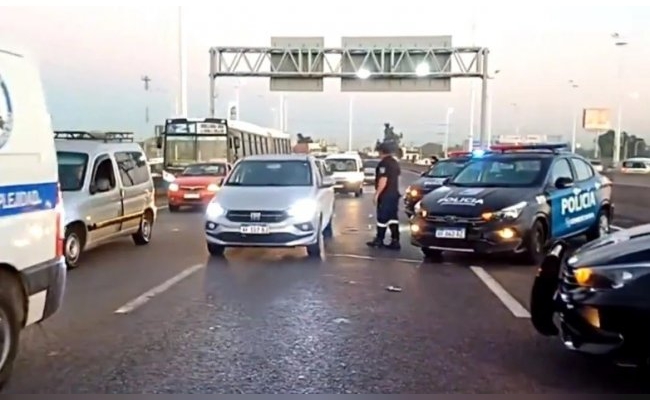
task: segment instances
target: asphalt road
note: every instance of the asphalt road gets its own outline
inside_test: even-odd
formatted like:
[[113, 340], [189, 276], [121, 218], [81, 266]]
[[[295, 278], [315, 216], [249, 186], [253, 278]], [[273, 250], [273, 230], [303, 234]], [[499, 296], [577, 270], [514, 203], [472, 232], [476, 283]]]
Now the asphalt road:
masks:
[[[647, 376], [565, 351], [557, 339], [540, 337], [534, 331], [527, 316], [527, 299], [535, 268], [507, 264], [504, 260], [448, 256], [442, 264], [422, 263], [419, 251], [409, 246], [406, 232], [402, 237], [403, 249], [398, 253], [366, 249], [364, 243], [371, 235], [371, 194], [361, 199], [342, 197], [338, 200], [334, 238], [327, 244], [327, 258], [321, 262], [305, 261], [304, 250], [228, 250], [226, 261], [210, 260], [204, 246], [200, 213], [161, 213], [151, 245], [138, 249], [127, 239], [88, 253], [82, 266], [70, 273], [64, 308], [53, 318], [24, 332], [19, 358], [7, 393], [482, 393], [644, 393], [650, 388]], [[416, 175], [405, 173], [405, 186]], [[387, 291], [388, 285], [402, 289], [398, 292]]]

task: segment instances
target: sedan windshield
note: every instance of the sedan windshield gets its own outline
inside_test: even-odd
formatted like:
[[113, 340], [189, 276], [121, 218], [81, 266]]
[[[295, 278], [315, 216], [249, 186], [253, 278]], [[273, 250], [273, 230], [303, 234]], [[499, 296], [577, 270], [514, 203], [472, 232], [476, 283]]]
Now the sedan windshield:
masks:
[[216, 164], [195, 164], [188, 167], [182, 172], [181, 176], [222, 176], [226, 175], [226, 166], [220, 162]]
[[464, 160], [457, 160], [453, 161], [449, 160], [444, 160], [437, 163], [430, 169], [428, 170], [424, 176], [429, 177], [438, 177], [443, 178], [450, 177], [454, 175], [461, 170], [463, 166], [468, 162]]
[[60, 187], [62, 191], [78, 191], [82, 189], [88, 161], [88, 155], [84, 153], [70, 152], [57, 152], [58, 171]]
[[237, 164], [232, 173], [225, 184], [227, 186], [312, 186], [312, 174], [310, 165], [308, 161], [288, 160], [274, 161], [268, 160], [244, 160]]
[[502, 159], [487, 159], [471, 162], [467, 165], [451, 179], [450, 185], [454, 186], [481, 187], [530, 187], [535, 186], [543, 180], [545, 171], [543, 163], [541, 159], [524, 158], [504, 158]]

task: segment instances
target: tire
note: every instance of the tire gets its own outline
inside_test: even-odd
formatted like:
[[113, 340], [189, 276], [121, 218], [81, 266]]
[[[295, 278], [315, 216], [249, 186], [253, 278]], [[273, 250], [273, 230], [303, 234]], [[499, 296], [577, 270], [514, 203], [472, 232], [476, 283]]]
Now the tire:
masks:
[[180, 210], [180, 206], [174, 205], [169, 205], [168, 208], [170, 213], [177, 212]]
[[24, 301], [23, 293], [18, 280], [11, 274], [5, 271], [0, 271], [0, 329], [3, 339], [0, 343], [0, 389], [3, 388], [10, 378], [19, 345], [20, 333], [23, 325], [24, 317], [23, 313]]
[[74, 269], [79, 266], [81, 257], [85, 244], [85, 231], [80, 226], [74, 225], [66, 227], [64, 242], [64, 254], [66, 265], [68, 269]]
[[363, 187], [360, 187], [354, 194], [355, 197], [357, 198], [362, 197], [363, 193]]
[[441, 250], [422, 247], [421, 250], [426, 260], [427, 259], [433, 259], [431, 260], [440, 259], [442, 256], [442, 252]]
[[140, 221], [140, 225], [138, 230], [135, 234], [131, 235], [135, 245], [140, 246], [146, 245], [150, 243], [153, 229], [153, 215], [151, 211], [147, 210], [142, 217]]
[[542, 222], [538, 218], [534, 223], [529, 232], [526, 242], [526, 248], [523, 254], [523, 261], [527, 264], [538, 265], [542, 262], [544, 255], [544, 246], [546, 243], [546, 230]]
[[207, 249], [211, 256], [218, 257], [222, 257], [224, 254], [226, 248], [227, 247], [216, 244], [211, 243], [207, 243]]
[[592, 241], [604, 236], [611, 232], [611, 223], [609, 214], [606, 209], [601, 209], [595, 222], [594, 226], [587, 231], [586, 236], [588, 241]]
[[322, 220], [318, 227], [316, 243], [307, 246], [306, 248], [308, 257], [315, 259], [321, 259], [323, 252], [323, 239]]
[[326, 238], [331, 238], [334, 236], [333, 225], [333, 212], [327, 225], [323, 231], [323, 237]]

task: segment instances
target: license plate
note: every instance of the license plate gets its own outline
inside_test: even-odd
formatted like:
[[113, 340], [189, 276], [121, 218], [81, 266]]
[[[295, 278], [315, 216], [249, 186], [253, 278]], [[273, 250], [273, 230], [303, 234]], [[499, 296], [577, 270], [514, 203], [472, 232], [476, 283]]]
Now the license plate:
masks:
[[466, 235], [466, 232], [464, 228], [444, 228], [442, 229], [437, 229], [435, 234], [436, 238], [453, 239], [465, 239]]
[[338, 188], [342, 188], [345, 186], [342, 184], [335, 184], [335, 186], [333, 187]]
[[198, 199], [200, 198], [200, 194], [198, 193], [188, 193], [184, 195], [185, 200], [186, 199]]
[[248, 225], [244, 226], [240, 226], [240, 232], [243, 234], [253, 234], [257, 235], [264, 234], [269, 234], [269, 227], [265, 225]]

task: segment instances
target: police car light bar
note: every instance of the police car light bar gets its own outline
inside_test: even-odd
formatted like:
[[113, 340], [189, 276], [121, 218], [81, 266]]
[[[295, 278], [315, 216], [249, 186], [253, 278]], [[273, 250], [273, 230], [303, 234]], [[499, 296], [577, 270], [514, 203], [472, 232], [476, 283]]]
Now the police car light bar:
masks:
[[87, 140], [102, 141], [106, 143], [111, 142], [134, 142], [134, 132], [104, 132], [98, 131], [94, 132], [84, 131], [55, 131], [54, 133], [55, 139], [76, 140]]
[[449, 158], [460, 157], [466, 157], [472, 155], [472, 153], [471, 152], [463, 151], [455, 151], [451, 152], [448, 152], [448, 156]]
[[568, 145], [565, 143], [549, 143], [543, 144], [516, 144], [498, 145], [494, 145], [490, 146], [490, 151], [497, 151], [501, 152], [512, 151], [535, 151], [542, 150], [550, 151], [555, 153], [568, 148]]

